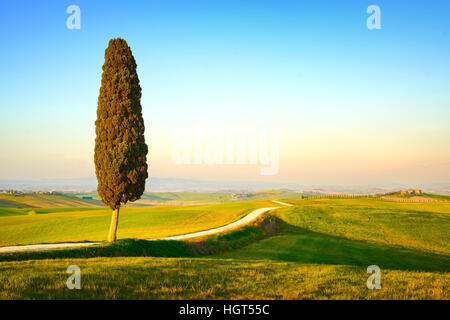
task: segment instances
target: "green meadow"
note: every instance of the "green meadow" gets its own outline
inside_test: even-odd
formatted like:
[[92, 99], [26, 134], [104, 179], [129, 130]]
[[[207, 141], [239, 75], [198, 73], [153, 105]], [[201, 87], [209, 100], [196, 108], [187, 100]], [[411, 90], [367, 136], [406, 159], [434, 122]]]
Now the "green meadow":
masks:
[[44, 208], [49, 207], [53, 208], [82, 207], [97, 207], [102, 206], [101, 200], [91, 199], [82, 199], [82, 198], [69, 195], [55, 194], [40, 194], [28, 193], [13, 196], [13, 195], [4, 194], [0, 194], [0, 207], [19, 208], [34, 208], [39, 207]]
[[[111, 210], [104, 208], [32, 208], [33, 214], [29, 214], [30, 209], [0, 208], [0, 246], [27, 244], [85, 241], [102, 241], [106, 239], [111, 216]], [[166, 206], [135, 208], [124, 208], [120, 210], [120, 227], [118, 231], [118, 239], [128, 238], [149, 239], [199, 231], [225, 225], [239, 219], [257, 208], [274, 205], [270, 202], [256, 201], [257, 202], [234, 203], [228, 203], [217, 205], [193, 206]]]
[[[263, 201], [230, 202], [221, 204], [180, 207], [171, 206], [122, 209], [119, 225], [119, 240], [114, 244], [105, 244], [83, 248], [36, 252], [0, 253], [0, 299], [249, 299], [450, 299], [450, 203], [400, 203], [367, 198], [353, 199], [299, 199], [283, 200], [294, 205], [273, 210], [250, 225], [228, 233], [190, 241], [145, 241], [141, 239], [205, 229], [235, 221], [255, 208], [273, 206], [273, 202]], [[35, 214], [0, 214], [0, 243], [5, 244], [32, 243], [104, 239], [109, 220], [108, 209], [81, 209], [62, 212], [37, 209]], [[67, 275], [65, 271], [69, 265], [78, 265], [82, 271], [81, 290], [67, 290], [66, 285]], [[366, 270], [369, 265], [378, 265], [381, 270], [381, 290], [370, 290], [365, 286], [368, 275]]]
[[[263, 191], [235, 193], [223, 192], [153, 192], [145, 192], [141, 197], [140, 203], [165, 204], [171, 203], [180, 204], [211, 203], [221, 203], [233, 201], [249, 201], [260, 200], [283, 199], [300, 198], [303, 196], [309, 196], [318, 195], [318, 193], [309, 192], [307, 193], [300, 193], [282, 190], [261, 190]], [[99, 195], [95, 192], [83, 193], [66, 193], [65, 196], [81, 198], [84, 197], [89, 197], [95, 200], [100, 200]]]

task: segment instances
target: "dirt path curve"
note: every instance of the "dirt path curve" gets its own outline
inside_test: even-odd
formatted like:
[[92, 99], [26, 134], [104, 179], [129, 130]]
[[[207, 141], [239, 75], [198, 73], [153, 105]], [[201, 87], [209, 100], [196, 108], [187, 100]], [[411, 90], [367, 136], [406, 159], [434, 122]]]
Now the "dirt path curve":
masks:
[[[229, 231], [244, 226], [257, 218], [266, 212], [279, 208], [280, 207], [268, 207], [266, 208], [260, 208], [253, 211], [244, 217], [232, 223], [219, 227], [207, 230], [191, 233], [153, 239], [146, 239], [149, 240], [181, 240], [204, 236]], [[81, 247], [99, 244], [102, 242], [80, 242], [76, 243], [66, 243], [44, 244], [26, 245], [16, 246], [0, 247], [0, 253], [24, 251], [33, 251], [42, 250], [57, 249]], [[271, 202], [286, 206], [291, 206], [293, 205], [274, 200]]]
[[232, 230], [243, 226], [254, 220], [261, 215], [266, 212], [280, 207], [269, 207], [267, 208], [263, 208], [257, 209], [253, 211], [241, 219], [234, 222], [221, 227], [211, 229], [197, 232], [180, 235], [166, 237], [162, 238], [154, 239], [146, 239], [149, 240], [180, 240], [193, 238], [205, 236]]
[[280, 201], [276, 200], [272, 200], [272, 202], [285, 206], [292, 206], [294, 205], [290, 204]]

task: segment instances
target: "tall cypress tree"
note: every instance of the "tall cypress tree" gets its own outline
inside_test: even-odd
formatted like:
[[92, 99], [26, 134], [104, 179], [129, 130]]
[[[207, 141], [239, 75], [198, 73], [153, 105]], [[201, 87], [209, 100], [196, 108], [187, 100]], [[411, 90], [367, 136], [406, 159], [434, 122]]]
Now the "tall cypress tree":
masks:
[[136, 63], [130, 48], [124, 39], [116, 38], [109, 41], [108, 47], [105, 51], [105, 58], [98, 101], [96, 127], [95, 152], [94, 159], [98, 184], [97, 190], [102, 199], [103, 203], [113, 210], [108, 242], [115, 242], [119, 215], [119, 209], [122, 204], [139, 199], [145, 190], [145, 181], [148, 176], [147, 169], [147, 158], [148, 148], [145, 142], [144, 133], [145, 128], [142, 115], [141, 98], [141, 89], [136, 69]]

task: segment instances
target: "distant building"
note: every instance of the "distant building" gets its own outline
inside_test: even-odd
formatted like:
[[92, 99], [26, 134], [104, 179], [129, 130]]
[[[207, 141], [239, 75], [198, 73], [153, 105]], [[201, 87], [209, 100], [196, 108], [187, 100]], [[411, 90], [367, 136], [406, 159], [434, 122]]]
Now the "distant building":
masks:
[[400, 195], [404, 196], [407, 195], [423, 195], [422, 190], [418, 189], [411, 189], [411, 188], [407, 190], [402, 190], [400, 191]]

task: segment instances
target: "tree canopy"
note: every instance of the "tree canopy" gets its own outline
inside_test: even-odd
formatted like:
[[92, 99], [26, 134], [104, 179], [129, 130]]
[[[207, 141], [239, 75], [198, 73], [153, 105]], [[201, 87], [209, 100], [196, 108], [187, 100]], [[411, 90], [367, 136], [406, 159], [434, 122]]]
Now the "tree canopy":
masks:
[[95, 152], [94, 160], [98, 185], [97, 190], [103, 202], [113, 210], [118, 209], [122, 204], [139, 199], [145, 190], [145, 181], [148, 176], [147, 158], [148, 148], [145, 142], [144, 134], [145, 130], [141, 104], [141, 89], [136, 69], [137, 65], [130, 48], [124, 39], [117, 38], [109, 40], [109, 44], [105, 52], [105, 58], [98, 101], [96, 127]]

